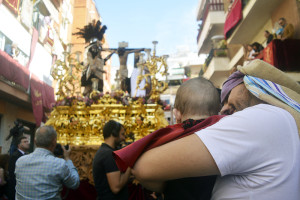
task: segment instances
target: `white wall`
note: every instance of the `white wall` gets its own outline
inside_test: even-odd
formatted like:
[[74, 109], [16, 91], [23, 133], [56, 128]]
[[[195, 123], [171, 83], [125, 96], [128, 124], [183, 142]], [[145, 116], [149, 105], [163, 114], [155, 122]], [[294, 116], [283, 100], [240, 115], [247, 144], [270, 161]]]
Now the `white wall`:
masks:
[[[37, 43], [34, 56], [30, 65], [30, 71], [40, 78], [40, 80], [43, 80], [43, 76], [45, 76], [51, 80], [53, 80], [51, 76], [50, 77], [50, 72], [52, 61], [52, 57], [40, 43]], [[50, 85], [53, 83], [46, 83]]]
[[10, 40], [17, 43], [19, 48], [27, 55], [29, 56], [30, 52], [31, 38], [31, 36], [27, 31], [18, 21], [8, 10], [3, 4], [0, 4], [0, 31], [4, 33]]

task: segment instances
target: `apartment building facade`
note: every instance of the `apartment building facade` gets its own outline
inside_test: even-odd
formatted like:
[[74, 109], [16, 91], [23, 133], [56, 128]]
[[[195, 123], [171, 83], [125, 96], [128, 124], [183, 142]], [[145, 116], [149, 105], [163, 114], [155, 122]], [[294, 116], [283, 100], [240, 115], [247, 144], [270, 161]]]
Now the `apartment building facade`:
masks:
[[68, 30], [73, 19], [72, 12], [72, 2], [69, 0], [64, 1], [56, 0], [40, 0], [33, 2], [29, 0], [18, 1], [8, 0], [2, 0], [0, 3], [0, 18], [2, 19], [0, 23], [0, 66], [1, 70], [0, 79], [0, 113], [1, 117], [0, 130], [0, 145], [2, 148], [2, 153], [6, 153], [9, 149], [11, 138], [6, 142], [6, 137], [8, 136], [10, 129], [14, 127], [14, 122], [17, 120], [30, 128], [27, 135], [32, 136], [36, 127], [46, 118], [45, 113], [49, 112], [54, 101], [54, 91], [52, 87], [52, 78], [50, 75], [50, 70], [55, 58], [62, 58], [64, 47], [70, 40], [70, 34]]
[[[300, 2], [296, 0], [266, 0], [262, 1], [256, 0], [203, 0], [199, 2], [197, 19], [201, 25], [199, 30], [197, 39], [199, 54], [204, 53], [209, 55], [204, 65], [202, 75], [213, 82], [217, 88], [221, 88], [222, 84], [226, 79], [238, 65], [243, 65], [245, 60], [246, 45], [256, 42], [262, 44], [266, 49], [266, 39], [263, 32], [267, 30], [273, 35], [279, 27], [278, 22], [279, 18], [283, 17], [295, 27], [294, 40], [289, 43], [299, 42], [300, 36], [300, 22], [299, 14]], [[299, 61], [294, 59], [290, 56], [280, 63], [275, 57], [283, 57], [278, 52], [272, 51], [272, 60], [268, 60], [265, 52], [264, 60], [274, 65], [278, 68], [288, 73], [295, 80], [300, 81], [299, 71], [300, 67]], [[292, 55], [292, 49], [282, 46], [280, 41], [276, 41], [274, 45], [268, 47], [268, 51], [276, 48], [276, 44], [280, 48], [286, 48], [286, 54]], [[239, 16], [236, 18], [233, 16]], [[291, 44], [286, 44], [290, 46]]]

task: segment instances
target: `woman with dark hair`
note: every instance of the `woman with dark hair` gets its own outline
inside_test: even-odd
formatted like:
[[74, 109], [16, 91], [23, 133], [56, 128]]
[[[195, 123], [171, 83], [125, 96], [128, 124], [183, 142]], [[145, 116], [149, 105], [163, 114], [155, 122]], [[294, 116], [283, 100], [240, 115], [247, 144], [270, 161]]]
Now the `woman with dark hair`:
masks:
[[263, 57], [263, 51], [264, 47], [259, 43], [257, 42], [253, 42], [255, 43], [251, 43], [253, 44], [251, 45], [253, 49], [253, 50], [256, 52], [252, 55], [255, 56], [255, 59], [262, 59]]
[[272, 34], [267, 30], [265, 30], [264, 35], [265, 36], [267, 40], [266, 43], [267, 45], [272, 41], [274, 37], [273, 34]]

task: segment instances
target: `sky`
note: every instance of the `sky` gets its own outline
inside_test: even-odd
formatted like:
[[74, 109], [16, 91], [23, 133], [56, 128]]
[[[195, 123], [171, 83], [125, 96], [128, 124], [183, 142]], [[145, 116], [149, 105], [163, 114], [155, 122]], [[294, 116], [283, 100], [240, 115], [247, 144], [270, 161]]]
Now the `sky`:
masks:
[[[152, 41], [157, 40], [158, 44], [156, 48], [157, 55], [170, 55], [175, 53], [179, 49], [184, 49], [189, 50], [192, 52], [197, 52], [197, 43], [196, 39], [198, 32], [198, 23], [196, 17], [199, 0], [137, 0], [121, 0], [117, 1], [109, 0], [95, 0], [97, 8], [102, 20], [102, 25], [107, 25], [106, 38], [110, 48], [118, 48], [118, 43], [123, 41], [128, 42], [128, 48], [153, 48]], [[117, 55], [112, 56], [112, 67], [120, 66]], [[133, 64], [133, 54], [129, 55], [127, 64], [129, 69]]]

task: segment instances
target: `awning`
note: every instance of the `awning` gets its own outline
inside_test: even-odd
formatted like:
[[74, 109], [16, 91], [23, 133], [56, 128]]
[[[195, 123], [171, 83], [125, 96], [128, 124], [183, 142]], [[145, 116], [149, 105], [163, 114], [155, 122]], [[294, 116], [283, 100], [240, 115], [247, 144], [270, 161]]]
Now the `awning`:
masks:
[[26, 90], [28, 89], [29, 83], [29, 70], [23, 66], [15, 60], [9, 55], [5, 52], [0, 50], [0, 76], [2, 76], [7, 80], [15, 83], [21, 86]]
[[[34, 116], [38, 127], [43, 120], [45, 123], [45, 112], [49, 112], [55, 102], [54, 95], [54, 89], [46, 83], [40, 80], [36, 75], [32, 74], [30, 84], [31, 98]], [[20, 64], [9, 55], [5, 52], [0, 50], [0, 75], [7, 80], [15, 83], [27, 90], [29, 86], [29, 69], [28, 69]]]
[[242, 18], [243, 17], [242, 10], [242, 4], [241, 0], [235, 0], [232, 4], [231, 10], [229, 12], [225, 21], [224, 28], [224, 35], [226, 39], [230, 37], [231, 32], [230, 32], [238, 23]]

